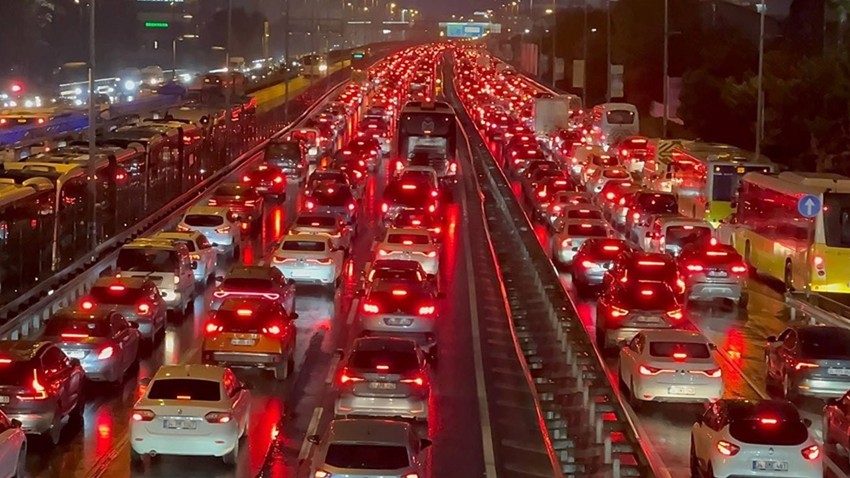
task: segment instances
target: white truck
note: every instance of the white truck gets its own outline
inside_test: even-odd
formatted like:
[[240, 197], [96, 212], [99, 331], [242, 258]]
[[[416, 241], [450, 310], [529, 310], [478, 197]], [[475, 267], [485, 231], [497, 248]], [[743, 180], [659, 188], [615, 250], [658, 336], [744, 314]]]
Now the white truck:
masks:
[[574, 95], [567, 94], [557, 95], [558, 96], [535, 98], [533, 105], [533, 128], [537, 136], [549, 136], [561, 129], [566, 129], [572, 126], [572, 116], [581, 109], [581, 99]]

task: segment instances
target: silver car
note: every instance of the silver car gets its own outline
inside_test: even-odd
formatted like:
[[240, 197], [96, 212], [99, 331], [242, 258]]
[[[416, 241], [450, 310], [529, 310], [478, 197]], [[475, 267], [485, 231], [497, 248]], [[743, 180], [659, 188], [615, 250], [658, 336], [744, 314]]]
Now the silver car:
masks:
[[137, 323], [127, 321], [118, 313], [106, 310], [86, 311], [75, 308], [62, 309], [48, 321], [42, 339], [55, 343], [70, 358], [79, 359], [87, 379], [94, 381], [102, 381], [112, 383], [119, 383], [131, 367], [137, 363], [141, 336], [139, 332]]
[[611, 233], [609, 227], [605, 221], [600, 219], [593, 220], [579, 219], [571, 219], [560, 222], [560, 226], [551, 237], [550, 242], [551, 257], [556, 265], [565, 266], [569, 267], [573, 265], [573, 260], [580, 247], [585, 240], [592, 237], [602, 238], [610, 237]]
[[324, 436], [310, 435], [307, 440], [318, 447], [314, 457], [310, 476], [319, 478], [344, 477], [350, 478], [399, 477], [421, 477], [430, 476], [423, 451], [431, 445], [431, 440], [419, 438], [410, 424], [401, 421], [368, 419], [337, 419], [330, 422], [328, 430]]
[[77, 307], [85, 312], [98, 311], [106, 311], [117, 312], [128, 321], [135, 323], [143, 339], [152, 342], [165, 335], [167, 316], [167, 306], [159, 290], [151, 280], [138, 277], [104, 277], [96, 280], [88, 294], [80, 298]]
[[241, 239], [241, 225], [236, 216], [226, 207], [216, 206], [193, 206], [187, 210], [177, 227], [178, 231], [184, 232], [195, 231], [201, 232], [219, 252], [230, 253], [234, 258], [238, 256]]
[[342, 366], [337, 383], [338, 395], [335, 404], [335, 415], [339, 417], [359, 416], [400, 417], [424, 421], [428, 419], [428, 400], [430, 393], [430, 387], [428, 366], [424, 356], [413, 340], [388, 337], [364, 337], [355, 340], [352, 350]]
[[436, 359], [437, 349], [436, 325], [439, 315], [438, 295], [427, 282], [404, 282], [375, 280], [370, 288], [367, 295], [363, 298], [360, 315], [360, 321], [364, 334], [400, 336], [413, 339], [428, 353], [431, 359]]
[[681, 275], [686, 285], [685, 302], [694, 301], [708, 301], [716, 299], [728, 299], [736, 302], [739, 306], [746, 307], [748, 300], [748, 295], [745, 283], [748, 270], [742, 258], [733, 247], [725, 245], [703, 245], [695, 244], [684, 248], [677, 260]]
[[768, 386], [776, 385], [787, 400], [794, 400], [802, 395], [822, 398], [843, 396], [850, 388], [850, 329], [835, 326], [801, 325], [787, 328], [778, 337], [770, 336], [765, 349], [765, 358]]

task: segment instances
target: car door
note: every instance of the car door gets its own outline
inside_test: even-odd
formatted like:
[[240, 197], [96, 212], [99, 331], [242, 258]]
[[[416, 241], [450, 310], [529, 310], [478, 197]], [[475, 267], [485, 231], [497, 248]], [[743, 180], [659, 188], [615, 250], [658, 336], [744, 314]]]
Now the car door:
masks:
[[156, 285], [150, 282], [145, 285], [145, 293], [151, 302], [152, 306], [153, 314], [152, 320], [154, 333], [162, 327], [164, 327], [167, 313], [166, 309], [167, 309], [160, 291]]
[[781, 364], [781, 359], [779, 359], [779, 350], [782, 346], [784, 341], [790, 333], [791, 329], [790, 328], [784, 330], [777, 338], [774, 342], [768, 342], [765, 347], [765, 358], [768, 376], [776, 378], [780, 377], [782, 369]]
[[247, 390], [231, 370], [227, 369], [224, 374], [223, 379], [223, 386], [230, 402], [233, 413], [237, 418], [241, 427], [245, 427], [249, 423], [250, 405], [250, 401]]
[[70, 361], [67, 357], [58, 347], [51, 345], [46, 348], [41, 358], [42, 370], [44, 374], [45, 387], [51, 390], [51, 394], [57, 396], [59, 404], [59, 411], [62, 416], [67, 415], [75, 405], [79, 397], [80, 383], [75, 380]]
[[201, 259], [198, 263], [203, 263], [204, 267], [204, 271], [207, 276], [212, 275], [216, 265], [217, 253], [205, 236], [198, 235], [195, 242], [196, 246], [196, 250]]
[[138, 351], [138, 341], [132, 331], [133, 330], [124, 318], [119, 314], [113, 314], [110, 318], [110, 323], [114, 342], [120, 349], [121, 364], [122, 370], [126, 371], [135, 359]]
[[643, 345], [645, 342], [645, 337], [643, 333], [637, 333], [632, 339], [623, 349], [622, 358], [620, 362], [621, 375], [623, 379], [624, 383], [630, 384], [635, 370], [642, 361], [643, 349]]
[[5, 477], [9, 477], [16, 476], [16, 468], [21, 447], [24, 441], [24, 435], [20, 428], [12, 427], [9, 418], [4, 414], [0, 414], [0, 476]]
[[694, 449], [700, 462], [705, 463], [713, 456], [714, 438], [720, 427], [721, 402], [716, 402], [708, 407], [693, 428], [692, 436]]

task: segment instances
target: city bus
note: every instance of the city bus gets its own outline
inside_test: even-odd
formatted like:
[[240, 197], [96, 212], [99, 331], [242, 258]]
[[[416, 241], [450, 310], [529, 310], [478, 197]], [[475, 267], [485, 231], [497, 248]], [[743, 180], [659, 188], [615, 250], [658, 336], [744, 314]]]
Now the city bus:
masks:
[[741, 178], [746, 174], [756, 172], [765, 174], [776, 172], [776, 165], [763, 156], [758, 157], [753, 153], [727, 144], [688, 141], [672, 142], [672, 152], [668, 155], [657, 154], [655, 161], [646, 163], [652, 169], [644, 170], [645, 183], [652, 188], [665, 192], [671, 192], [677, 195], [680, 213], [686, 216], [706, 220], [716, 226], [733, 212], [732, 202], [735, 198]]
[[455, 112], [448, 103], [440, 101], [430, 102], [411, 101], [405, 104], [400, 113], [397, 127], [398, 131], [395, 150], [400, 159], [396, 164], [396, 170], [400, 170], [407, 161], [416, 153], [426, 153], [436, 161], [444, 163], [448, 169], [455, 163], [457, 143], [457, 124]]
[[[783, 281], [787, 289], [807, 289], [818, 292], [850, 293], [850, 228], [850, 178], [836, 174], [786, 172], [776, 175], [756, 173], [747, 174], [741, 181], [736, 211], [729, 222], [733, 229], [732, 243], [752, 268], [764, 275]], [[819, 199], [801, 207], [798, 203], [809, 194]], [[813, 218], [806, 218], [799, 210], [818, 207], [817, 202], [823, 207], [811, 210]]]

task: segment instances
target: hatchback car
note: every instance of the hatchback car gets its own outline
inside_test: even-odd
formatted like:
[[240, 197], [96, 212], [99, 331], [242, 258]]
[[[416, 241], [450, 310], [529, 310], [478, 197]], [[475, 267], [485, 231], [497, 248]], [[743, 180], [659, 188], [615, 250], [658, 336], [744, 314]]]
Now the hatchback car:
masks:
[[690, 465], [692, 476], [724, 478], [742, 476], [819, 478], [823, 476], [823, 451], [806, 428], [812, 423], [801, 418], [798, 411], [791, 403], [775, 400], [722, 399], [711, 405], [691, 428]]
[[307, 440], [318, 447], [314, 455], [310, 476], [316, 478], [331, 478], [335, 476], [343, 476], [353, 478], [368, 478], [379, 476], [412, 478], [429, 476], [424, 450], [432, 444], [430, 440], [419, 438], [411, 425], [402, 421], [369, 419], [337, 419], [331, 421], [325, 436], [311, 435]]
[[297, 139], [281, 140], [272, 139], [266, 146], [264, 152], [264, 161], [270, 165], [280, 168], [286, 174], [288, 180], [292, 175], [292, 179], [296, 179], [306, 175], [307, 157], [307, 153], [305, 145]]
[[80, 310], [86, 313], [92, 313], [96, 311], [104, 311], [117, 312], [126, 320], [138, 325], [138, 329], [143, 339], [152, 343], [159, 337], [164, 337], [167, 323], [167, 307], [156, 285], [148, 279], [137, 277], [104, 277], [96, 280], [87, 294], [79, 299], [77, 306]]
[[601, 220], [570, 219], [558, 223], [558, 227], [552, 235], [550, 241], [550, 249], [553, 262], [558, 266], [569, 267], [573, 265], [575, 255], [584, 241], [590, 238], [604, 238], [609, 237], [611, 233], [606, 222]]
[[287, 279], [278, 268], [267, 266], [238, 264], [231, 267], [225, 276], [217, 279], [218, 284], [214, 291], [210, 307], [214, 309], [218, 308], [224, 300], [232, 298], [261, 298], [279, 302], [289, 314], [295, 313], [296, 285], [293, 280]]
[[239, 256], [241, 237], [241, 230], [238, 217], [225, 207], [191, 206], [184, 214], [177, 226], [177, 231], [198, 231], [204, 235], [218, 252], [230, 254], [234, 258]]
[[340, 248], [350, 253], [352, 242], [354, 229], [350, 226], [346, 224], [344, 219], [337, 215], [324, 213], [326, 214], [301, 213], [296, 218], [294, 222], [286, 234], [310, 234], [323, 235], [330, 238], [335, 248]]
[[195, 231], [179, 232], [166, 231], [158, 233], [152, 237], [155, 239], [161, 239], [180, 242], [186, 246], [191, 260], [198, 265], [194, 268], [194, 273], [196, 284], [202, 288], [211, 283], [215, 276], [215, 270], [217, 263], [217, 251], [202, 233]]
[[428, 275], [435, 277], [439, 277], [440, 262], [439, 257], [439, 248], [428, 230], [424, 229], [394, 229], [388, 229], [375, 248], [375, 259], [391, 259], [414, 260], [420, 263]]
[[415, 282], [388, 280], [374, 280], [363, 300], [359, 317], [361, 326], [365, 335], [386, 335], [412, 338], [435, 362], [437, 357], [437, 343], [436, 328], [440, 313], [440, 307], [438, 303], [438, 295], [428, 283], [419, 281]]
[[677, 256], [681, 251], [683, 247], [693, 244], [698, 247], [708, 247], [713, 236], [713, 227], [705, 220], [691, 218], [666, 216], [655, 219], [646, 232], [647, 250], [653, 252], [662, 252]]
[[428, 400], [430, 393], [428, 365], [421, 351], [413, 341], [404, 339], [388, 337], [364, 337], [355, 340], [350, 353], [343, 361], [337, 384], [338, 394], [335, 403], [335, 415], [339, 417], [362, 416], [393, 417], [409, 418], [424, 421], [428, 419]]
[[311, 189], [304, 201], [304, 211], [311, 214], [324, 214], [337, 215], [343, 218], [346, 224], [352, 226], [356, 227], [358, 205], [355, 197], [350, 187], [343, 185], [331, 185], [333, 186], [318, 187]]
[[778, 337], [769, 336], [765, 348], [766, 381], [768, 385], [778, 387], [786, 399], [794, 401], [801, 396], [823, 397], [841, 397], [850, 387], [850, 329], [834, 326], [808, 325], [797, 325], [785, 329]]
[[46, 341], [17, 340], [19, 341], [0, 341], [0, 408], [9, 418], [21, 422], [21, 428], [28, 435], [40, 435], [53, 446], [58, 445], [63, 427], [69, 424], [82, 425], [84, 412], [83, 390], [85, 373], [78, 359], [70, 359], [56, 344]]
[[617, 258], [624, 252], [628, 251], [632, 248], [623, 240], [612, 238], [589, 238], [582, 243], [575, 256], [572, 271], [573, 283], [580, 297], [590, 294], [591, 288], [602, 285], [605, 274], [608, 270], [612, 269]]
[[708, 301], [720, 298], [732, 300], [742, 307], [746, 307], [749, 295], [745, 286], [748, 269], [742, 258], [734, 248], [730, 246], [717, 244], [693, 244], [684, 248], [677, 258], [681, 276], [686, 285], [685, 303], [692, 301]]
[[230, 369], [222, 367], [196, 364], [161, 366], [152, 378], [143, 380], [142, 384], [144, 388], [140, 399], [136, 402], [130, 415], [130, 451], [131, 461], [138, 461], [145, 455], [213, 456], [222, 458], [226, 464], [235, 465], [238, 457], [241, 438], [248, 434], [251, 396], [247, 386], [242, 383]]
[[210, 313], [210, 317], [204, 326], [205, 334], [202, 347], [202, 359], [204, 363], [228, 366], [260, 369], [272, 371], [276, 380], [286, 380], [294, 370], [295, 358], [296, 332], [294, 322], [297, 315], [284, 309], [278, 301], [257, 297], [251, 298], [232, 298], [224, 300], [220, 307]]
[[140, 335], [137, 323], [127, 321], [117, 312], [105, 310], [86, 311], [75, 308], [67, 308], [61, 310], [48, 320], [42, 339], [57, 344], [68, 357], [79, 360], [88, 380], [115, 383], [121, 382], [128, 370], [138, 363], [140, 342]]
[[[266, 164], [260, 164], [254, 169], [243, 174], [242, 178], [242, 182], [251, 187], [258, 193], [265, 196], [271, 196], [282, 201], [286, 199], [287, 185], [287, 174], [279, 167]], [[296, 176], [296, 180], [302, 176]]]
[[411, 209], [418, 210], [432, 214], [438, 213], [438, 203], [439, 191], [433, 189], [429, 186], [416, 183], [393, 180], [385, 188], [381, 207], [384, 223], [391, 221], [399, 212], [405, 209]]
[[640, 331], [650, 329], [681, 328], [685, 324], [683, 311], [673, 291], [664, 283], [631, 279], [627, 282], [613, 281], [607, 284], [597, 303], [595, 338], [600, 351], [606, 351], [622, 342], [628, 342]]

